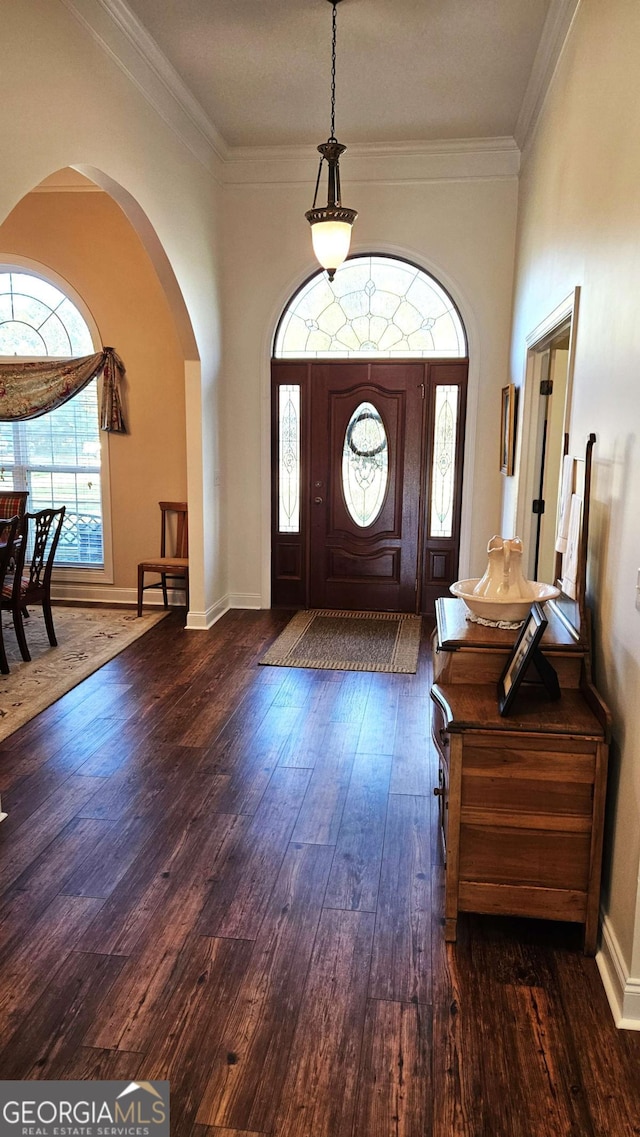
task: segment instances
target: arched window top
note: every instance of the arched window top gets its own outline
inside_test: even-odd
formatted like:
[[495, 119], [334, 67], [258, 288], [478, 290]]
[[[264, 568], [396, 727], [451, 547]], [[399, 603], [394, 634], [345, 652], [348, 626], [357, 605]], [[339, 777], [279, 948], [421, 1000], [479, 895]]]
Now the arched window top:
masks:
[[0, 270], [0, 356], [40, 357], [53, 356], [67, 357], [89, 355], [95, 351], [89, 327], [75, 304], [54, 284], [30, 272]]
[[287, 306], [276, 331], [274, 353], [275, 358], [328, 357], [440, 357], [463, 358], [467, 355], [466, 335], [460, 316], [452, 299], [437, 281], [423, 270], [408, 262], [382, 255], [355, 256], [343, 264], [330, 284], [324, 272], [319, 272], [303, 285]]

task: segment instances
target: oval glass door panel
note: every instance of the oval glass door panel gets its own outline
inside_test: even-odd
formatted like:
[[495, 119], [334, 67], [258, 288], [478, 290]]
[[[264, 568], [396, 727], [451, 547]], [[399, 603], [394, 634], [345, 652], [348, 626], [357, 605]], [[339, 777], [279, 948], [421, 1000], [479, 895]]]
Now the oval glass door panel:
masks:
[[388, 479], [388, 443], [386, 431], [380, 414], [370, 402], [363, 402], [354, 411], [347, 426], [343, 448], [342, 475], [344, 500], [350, 516], [359, 527], [365, 528], [371, 525], [379, 515], [384, 501]]

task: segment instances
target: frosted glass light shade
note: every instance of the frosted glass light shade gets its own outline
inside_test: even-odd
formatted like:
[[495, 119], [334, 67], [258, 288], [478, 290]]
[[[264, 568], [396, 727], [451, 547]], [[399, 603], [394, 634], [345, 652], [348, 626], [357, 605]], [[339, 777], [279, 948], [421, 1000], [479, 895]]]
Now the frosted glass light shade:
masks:
[[352, 225], [346, 222], [329, 220], [316, 222], [311, 224], [312, 239], [314, 252], [320, 264], [328, 271], [330, 280], [332, 279], [336, 269], [343, 263], [349, 252]]

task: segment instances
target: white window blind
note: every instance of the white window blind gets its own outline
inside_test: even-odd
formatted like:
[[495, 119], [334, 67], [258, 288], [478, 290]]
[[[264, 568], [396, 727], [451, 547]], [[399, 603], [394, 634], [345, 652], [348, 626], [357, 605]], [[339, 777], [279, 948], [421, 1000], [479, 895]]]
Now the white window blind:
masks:
[[[76, 396], [53, 411], [32, 420], [0, 423], [0, 489], [28, 490], [27, 511], [66, 506], [66, 512], [55, 564], [99, 568], [104, 565], [104, 548], [101, 482], [101, 455], [97, 383], [95, 379]], [[91, 354], [94, 348], [89, 328], [77, 307], [54, 285], [29, 272], [0, 271], [0, 355], [36, 358], [61, 355], [79, 356]]]

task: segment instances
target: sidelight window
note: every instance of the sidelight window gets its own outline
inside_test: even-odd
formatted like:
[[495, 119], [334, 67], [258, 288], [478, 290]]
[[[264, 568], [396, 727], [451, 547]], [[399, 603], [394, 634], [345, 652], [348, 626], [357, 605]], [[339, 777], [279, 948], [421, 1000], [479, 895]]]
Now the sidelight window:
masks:
[[431, 499], [430, 536], [434, 538], [447, 538], [452, 536], [454, 517], [456, 466], [455, 461], [458, 412], [459, 386], [455, 385], [437, 385], [435, 389], [435, 402]]
[[278, 420], [278, 436], [279, 533], [299, 533], [300, 522], [300, 385], [280, 385], [278, 389], [279, 397]]

